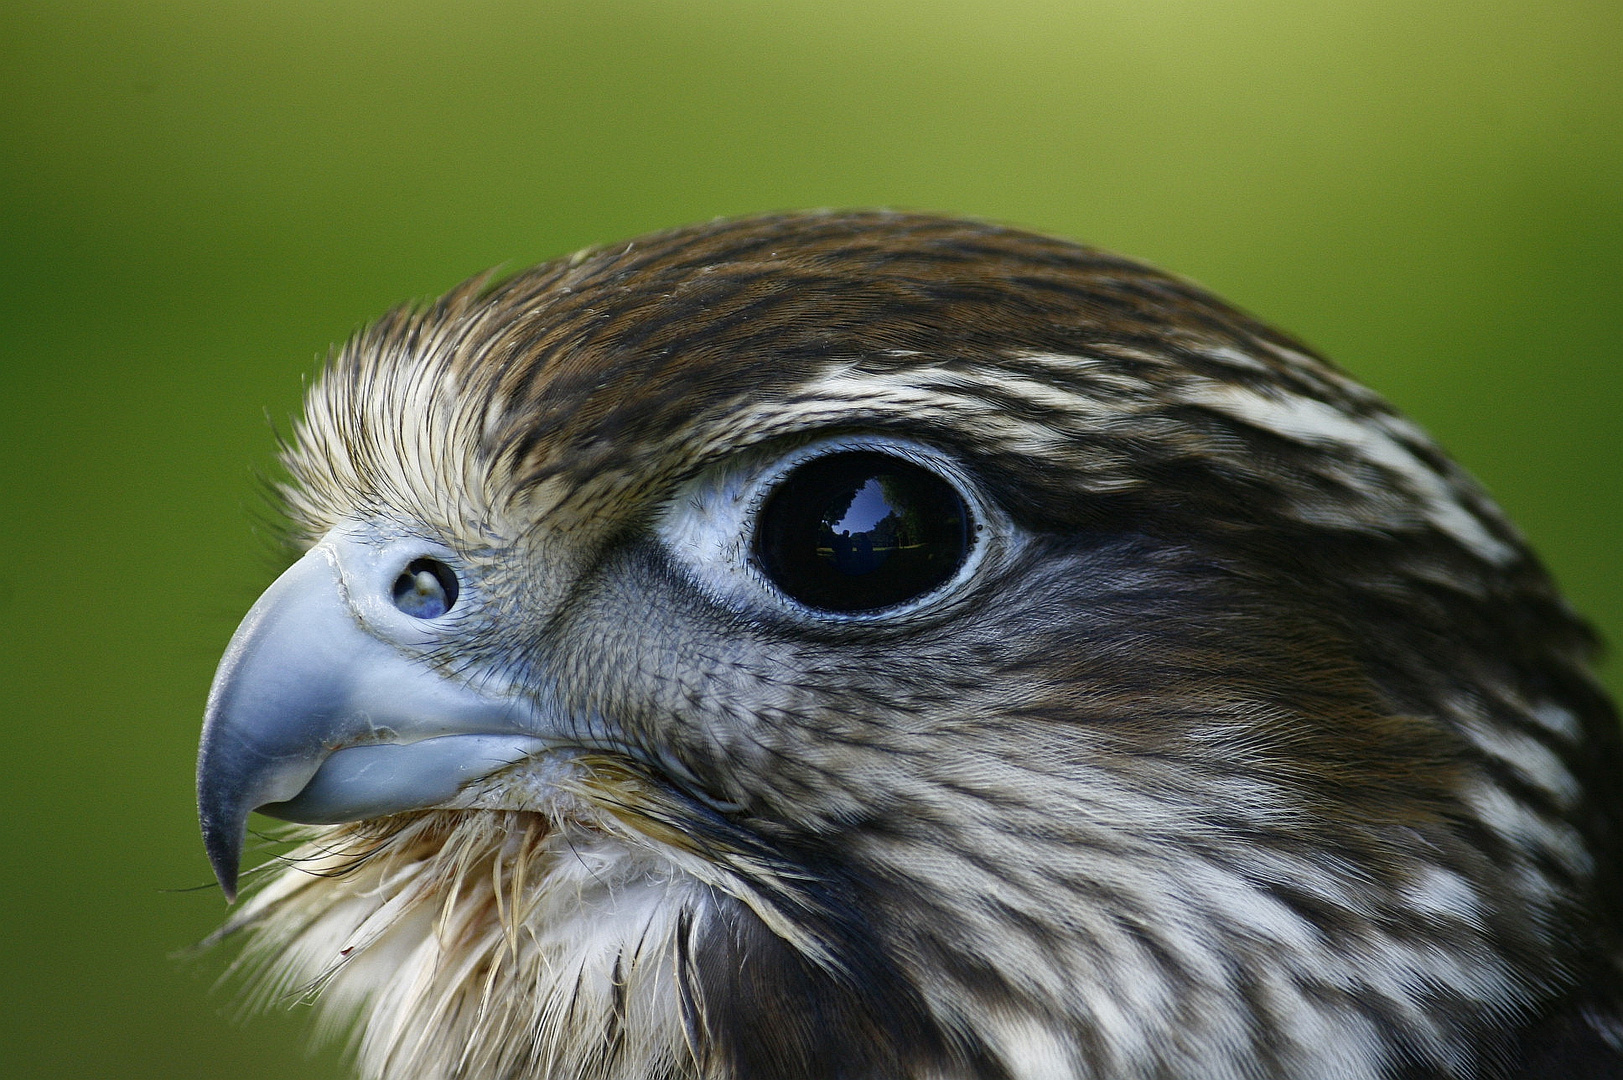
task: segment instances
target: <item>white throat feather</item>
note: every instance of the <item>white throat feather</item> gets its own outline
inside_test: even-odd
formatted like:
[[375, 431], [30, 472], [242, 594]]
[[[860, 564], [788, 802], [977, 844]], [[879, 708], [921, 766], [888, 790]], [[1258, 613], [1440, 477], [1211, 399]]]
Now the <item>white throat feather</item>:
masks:
[[351, 1027], [361, 1076], [434, 1080], [468, 1077], [565, 1076], [594, 1080], [626, 1080], [693, 1075], [694, 1067], [676, 981], [682, 934], [691, 934], [717, 899], [709, 888], [647, 850], [576, 821], [517, 811], [439, 810], [353, 824], [299, 828], [304, 843], [284, 858], [289, 865], [257, 891], [221, 933], [251, 932], [239, 966], [253, 972], [252, 1006], [313, 998], [328, 1038]]

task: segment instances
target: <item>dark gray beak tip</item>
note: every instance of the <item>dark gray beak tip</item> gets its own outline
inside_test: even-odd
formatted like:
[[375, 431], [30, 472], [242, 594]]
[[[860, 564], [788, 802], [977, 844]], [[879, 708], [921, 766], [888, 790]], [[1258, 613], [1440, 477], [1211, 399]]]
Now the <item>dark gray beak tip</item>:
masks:
[[199, 813], [205, 849], [213, 870], [228, 903], [234, 903], [238, 894], [239, 866], [246, 833], [246, 812], [238, 805], [221, 806], [205, 792], [200, 792]]

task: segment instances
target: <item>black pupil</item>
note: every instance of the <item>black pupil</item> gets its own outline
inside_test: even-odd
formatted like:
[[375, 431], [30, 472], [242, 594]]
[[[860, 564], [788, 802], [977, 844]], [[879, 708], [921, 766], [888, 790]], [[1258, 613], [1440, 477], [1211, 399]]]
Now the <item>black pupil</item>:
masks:
[[436, 618], [446, 613], [455, 604], [459, 591], [455, 573], [445, 564], [436, 559], [420, 558], [410, 563], [395, 581], [392, 590], [393, 601], [396, 607], [407, 615], [424, 619]]
[[897, 605], [942, 585], [963, 562], [969, 547], [969, 518], [963, 499], [949, 483], [930, 471], [886, 453], [859, 451], [833, 454], [812, 461], [792, 471], [769, 496], [760, 513], [756, 537], [756, 555], [767, 576], [790, 597], [810, 607], [833, 612], [869, 611]]

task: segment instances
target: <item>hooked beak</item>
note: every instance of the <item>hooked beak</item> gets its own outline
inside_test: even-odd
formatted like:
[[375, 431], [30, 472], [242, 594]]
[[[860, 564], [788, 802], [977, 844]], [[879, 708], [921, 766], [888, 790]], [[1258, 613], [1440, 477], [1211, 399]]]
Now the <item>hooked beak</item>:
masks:
[[314, 823], [351, 821], [443, 803], [464, 785], [556, 745], [555, 727], [532, 701], [490, 678], [477, 681], [435, 670], [427, 656], [452, 646], [468, 604], [432, 619], [416, 618], [395, 606], [392, 587], [409, 563], [439, 549], [417, 538], [388, 536], [367, 525], [347, 525], [335, 529], [277, 579], [252, 607], [226, 648], [209, 695], [198, 760], [198, 806], [206, 852], [228, 900], [234, 900], [248, 814], [255, 810], [291, 821]]

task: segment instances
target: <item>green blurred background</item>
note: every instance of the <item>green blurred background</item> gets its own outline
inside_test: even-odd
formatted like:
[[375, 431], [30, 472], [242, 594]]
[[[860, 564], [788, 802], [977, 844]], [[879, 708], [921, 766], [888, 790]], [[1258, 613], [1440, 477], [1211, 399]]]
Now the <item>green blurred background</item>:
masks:
[[342, 1074], [337, 1052], [306, 1055], [303, 1011], [235, 1024], [218, 957], [183, 962], [171, 954], [207, 934], [224, 909], [199, 850], [190, 789], [196, 727], [214, 662], [240, 615], [276, 569], [255, 476], [272, 462], [271, 422], [284, 424], [324, 349], [397, 301], [437, 293], [469, 274], [716, 215], [805, 206], [884, 205], [986, 216], [1094, 242], [1187, 274], [1321, 347], [1429, 426], [1503, 500], [1583, 609], [1623, 642], [1623, 481], [1623, 7], [1614, 0], [1368, 0], [870, 0], [314, 2], [8, 0], [0, 10], [0, 363], [4, 557], [0, 564], [0, 673], [6, 706], [0, 1072], [21, 1077], [330, 1077]]

